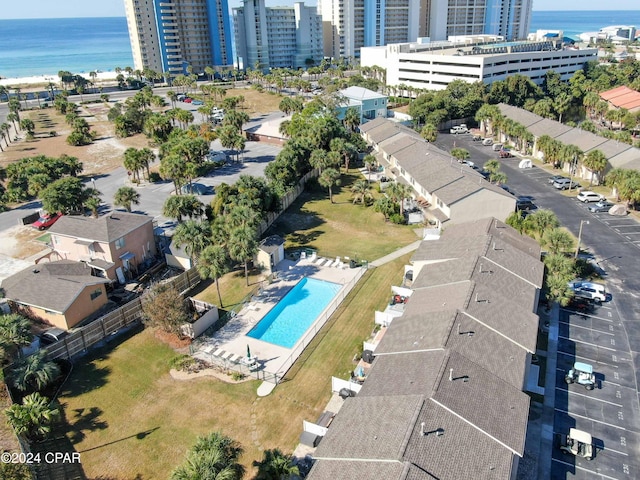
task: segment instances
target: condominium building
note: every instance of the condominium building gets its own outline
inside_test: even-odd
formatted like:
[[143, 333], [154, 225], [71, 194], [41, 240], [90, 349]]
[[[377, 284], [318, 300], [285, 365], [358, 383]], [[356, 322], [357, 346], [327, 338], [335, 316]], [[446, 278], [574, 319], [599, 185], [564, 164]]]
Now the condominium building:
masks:
[[254, 67], [258, 65], [260, 69], [275, 68], [298, 68], [319, 64], [323, 59], [322, 40], [322, 20], [315, 7], [306, 6], [301, 2], [296, 2], [293, 7], [265, 7], [265, 0], [246, 0], [241, 7], [233, 9], [234, 28], [236, 47], [236, 61], [241, 68]]
[[322, 16], [324, 27], [324, 55], [334, 57], [360, 57], [360, 47], [381, 46], [393, 43], [413, 42], [420, 38], [428, 38], [433, 41], [438, 40], [447, 40], [450, 36], [487, 34], [498, 35], [510, 40], [526, 38], [529, 27], [532, 4], [531, 0], [356, 0], [319, 0], [318, 9]]
[[150, 69], [171, 75], [186, 74], [189, 66], [195, 74], [203, 73], [206, 67], [233, 65], [231, 38], [231, 26], [227, 0], [125, 0], [125, 7], [135, 68], [139, 70]]
[[384, 47], [368, 47], [361, 50], [361, 66], [378, 66], [386, 69], [386, 81], [389, 86], [405, 85], [422, 89], [441, 90], [454, 80], [463, 80], [469, 82], [481, 81], [487, 84], [506, 79], [510, 76], [517, 74], [529, 77], [533, 82], [539, 85], [543, 82], [547, 71], [552, 70], [560, 75], [562, 80], [568, 80], [589, 61], [597, 60], [597, 49], [580, 49], [564, 47], [560, 41], [521, 42], [502, 42], [500, 37], [478, 36], [455, 38], [456, 42], [438, 42], [388, 45]]

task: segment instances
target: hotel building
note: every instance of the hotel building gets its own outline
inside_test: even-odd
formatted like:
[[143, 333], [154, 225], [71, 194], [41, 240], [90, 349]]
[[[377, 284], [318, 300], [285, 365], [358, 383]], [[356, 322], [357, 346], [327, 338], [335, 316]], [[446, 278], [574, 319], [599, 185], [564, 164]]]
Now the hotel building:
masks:
[[124, 0], [135, 69], [142, 70], [147, 68], [174, 76], [187, 73], [187, 67], [191, 66], [193, 73], [202, 74], [207, 66], [228, 66], [233, 64], [231, 38], [231, 26], [227, 0]]
[[242, 68], [254, 68], [257, 63], [261, 69], [274, 68], [299, 68], [319, 64], [323, 59], [322, 40], [322, 20], [315, 7], [309, 7], [300, 2], [296, 2], [293, 7], [265, 7], [265, 0], [248, 0], [243, 2], [243, 6], [233, 9], [234, 28], [236, 47], [236, 62]]

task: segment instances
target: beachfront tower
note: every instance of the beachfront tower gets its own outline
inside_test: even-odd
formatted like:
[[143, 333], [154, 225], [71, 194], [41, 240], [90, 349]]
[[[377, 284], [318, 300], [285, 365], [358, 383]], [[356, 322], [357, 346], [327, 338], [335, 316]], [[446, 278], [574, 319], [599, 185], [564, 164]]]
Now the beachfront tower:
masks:
[[205, 67], [226, 67], [233, 64], [231, 40], [231, 24], [227, 0], [124, 0], [130, 36], [135, 69], [142, 70], [147, 68], [174, 76], [188, 73], [188, 67], [196, 74], [204, 73]]
[[245, 0], [242, 6], [233, 9], [237, 62], [240, 68], [258, 68], [265, 71], [269, 68], [302, 68], [320, 64], [323, 58], [322, 35], [322, 20], [315, 7], [309, 7], [300, 2], [295, 3], [293, 7], [265, 7], [265, 0]]
[[527, 38], [533, 0], [467, 0], [463, 1], [447, 0], [318, 0], [318, 11], [322, 15], [324, 36], [324, 55], [332, 57], [359, 57], [361, 46], [380, 46], [396, 43], [414, 42], [419, 38], [428, 38], [432, 41], [447, 40], [449, 36], [474, 35], [485, 34], [498, 35], [510, 40]]

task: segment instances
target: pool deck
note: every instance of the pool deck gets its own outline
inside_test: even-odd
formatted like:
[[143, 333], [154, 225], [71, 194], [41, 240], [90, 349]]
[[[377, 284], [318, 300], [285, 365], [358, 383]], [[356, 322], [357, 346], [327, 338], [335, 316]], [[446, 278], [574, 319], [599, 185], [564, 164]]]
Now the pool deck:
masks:
[[[277, 264], [276, 279], [270, 284], [265, 284], [261, 294], [243, 307], [239, 313], [211, 337], [200, 337], [193, 355], [207, 362], [232, 367], [247, 360], [247, 345], [257, 361], [257, 370], [274, 374], [283, 375], [295, 360], [292, 356], [296, 351], [298, 357], [302, 351], [299, 344], [306, 335], [304, 333], [294, 347], [290, 349], [249, 337], [246, 335], [304, 276], [344, 285], [336, 296], [346, 296], [345, 287], [362, 272], [360, 267], [352, 269], [335, 258], [321, 261], [320, 258], [306, 258], [295, 261], [285, 260]], [[321, 313], [309, 329], [318, 323]], [[248, 366], [245, 372], [250, 373]]]

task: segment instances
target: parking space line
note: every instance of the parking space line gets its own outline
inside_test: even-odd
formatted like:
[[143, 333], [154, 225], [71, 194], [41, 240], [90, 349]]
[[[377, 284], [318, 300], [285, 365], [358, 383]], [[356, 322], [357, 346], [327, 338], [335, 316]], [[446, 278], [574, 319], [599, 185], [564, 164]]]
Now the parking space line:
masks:
[[625, 232], [625, 235], [640, 235], [640, 232]]
[[618, 367], [620, 366], [611, 364], [594, 359], [592, 359], [588, 357], [565, 352], [558, 350], [557, 354], [558, 353], [567, 356], [576, 358], [580, 358], [591, 361], [591, 362], [596, 363], [603, 365], [609, 366], [615, 368], [620, 368]]
[[552, 461], [558, 463], [574, 468], [590, 473], [600, 476], [607, 479], [615, 480], [619, 480], [617, 478], [605, 475], [596, 471], [593, 471], [577, 465], [572, 464], [559, 460], [552, 458]]
[[614, 333], [606, 332], [595, 329], [589, 328], [591, 327], [586, 327], [578, 325], [571, 324], [570, 322], [564, 322], [560, 321], [559, 323], [566, 324], [564, 325], [569, 325], [574, 328], [579, 328], [588, 330], [599, 333], [614, 336], [616, 335]]
[[613, 322], [613, 320], [584, 313], [579, 313], [573, 310], [565, 309], [561, 308], [561, 310], [565, 311], [570, 313], [577, 314], [583, 317], [593, 318], [609, 322]]
[[612, 348], [600, 346], [599, 345], [574, 339], [568, 337], [558, 336], [558, 338], [571, 341], [578, 343], [596, 347], [596, 348], [600, 348], [611, 351], [616, 351], [618, 350]]
[[608, 447], [602, 447], [603, 452], [604, 451], [608, 451], [619, 454], [619, 455], [628, 456], [629, 456], [629, 454], [624, 452], [618, 451], [614, 449], [612, 449]]
[[568, 411], [556, 408], [554, 410], [568, 415], [577, 417], [581, 418], [597, 423], [609, 426], [621, 430], [626, 431], [628, 430], [624, 427], [619, 426], [602, 421], [591, 418], [574, 413], [568, 412]]
[[571, 391], [567, 389], [564, 389], [559, 387], [555, 387], [556, 389], [557, 390], [566, 391], [569, 393], [583, 397], [584, 397], [597, 401], [605, 403], [622, 408], [623, 408], [623, 405], [600, 399], [587, 395]]

